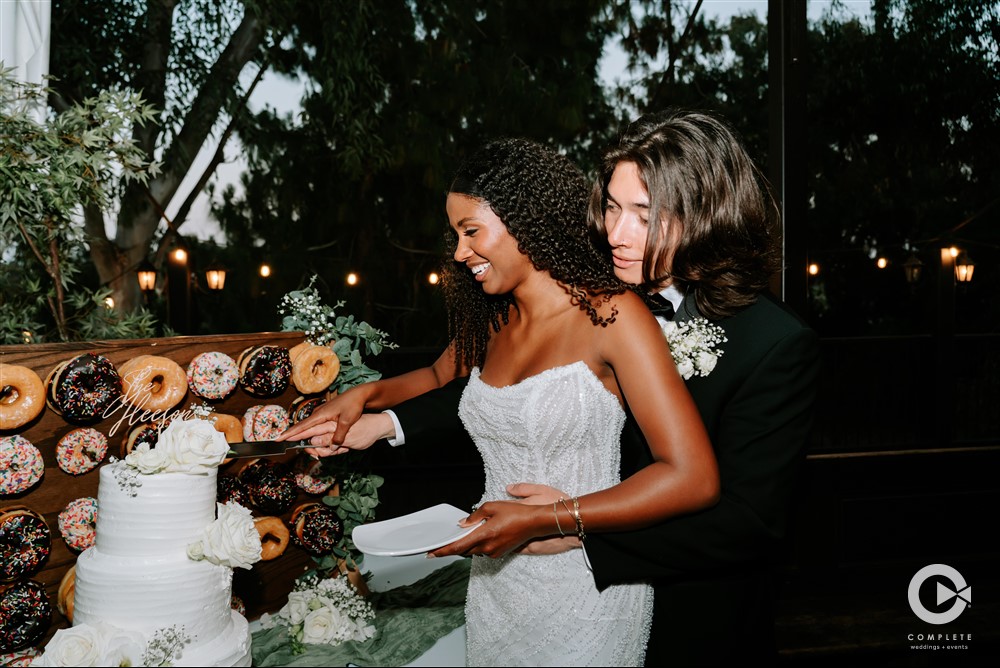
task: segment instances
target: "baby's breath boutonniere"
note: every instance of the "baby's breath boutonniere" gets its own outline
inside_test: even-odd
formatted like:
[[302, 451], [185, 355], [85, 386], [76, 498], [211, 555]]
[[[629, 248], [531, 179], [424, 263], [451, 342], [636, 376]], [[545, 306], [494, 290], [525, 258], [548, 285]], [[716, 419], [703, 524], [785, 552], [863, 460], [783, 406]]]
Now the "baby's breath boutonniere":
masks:
[[728, 341], [722, 328], [712, 324], [704, 318], [695, 318], [690, 320], [680, 322], [670, 321], [661, 322], [661, 328], [668, 342], [673, 359], [682, 378], [687, 380], [694, 376], [707, 376], [715, 367], [719, 358], [725, 352], [717, 346]]

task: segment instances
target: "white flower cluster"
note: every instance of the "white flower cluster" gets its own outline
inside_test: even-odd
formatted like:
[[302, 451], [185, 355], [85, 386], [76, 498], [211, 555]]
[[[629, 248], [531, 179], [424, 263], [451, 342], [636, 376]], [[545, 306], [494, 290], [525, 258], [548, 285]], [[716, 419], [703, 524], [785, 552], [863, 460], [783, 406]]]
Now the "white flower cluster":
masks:
[[668, 342], [673, 359], [682, 378], [687, 380], [694, 376], [707, 376], [715, 367], [719, 358], [725, 352], [716, 347], [728, 341], [722, 328], [712, 324], [704, 318], [695, 318], [690, 320], [680, 322], [674, 321], [661, 322], [661, 328]]
[[189, 545], [187, 549], [188, 557], [195, 561], [206, 560], [214, 564], [230, 567], [250, 569], [253, 564], [261, 560], [262, 548], [260, 536], [255, 526], [251, 511], [237, 503], [232, 502], [227, 504], [217, 503], [217, 519], [204, 529], [200, 540]]
[[313, 276], [306, 288], [286, 294], [279, 301], [278, 312], [285, 316], [282, 328], [287, 330], [298, 329], [303, 331], [307, 339], [317, 345], [328, 345], [336, 339], [335, 309], [341, 308], [345, 302], [339, 301], [332, 307], [323, 304], [318, 291], [312, 287], [317, 277]]
[[94, 625], [84, 624], [58, 630], [46, 646], [43, 653], [33, 661], [32, 666], [170, 666], [172, 660], [179, 659], [185, 645], [190, 642], [190, 637], [179, 628], [160, 629], [148, 643], [143, 635], [137, 632], [124, 630], [104, 623]]
[[201, 419], [184, 420], [175, 418], [160, 434], [155, 447], [151, 448], [148, 444], [141, 444], [124, 458], [125, 464], [145, 475], [149, 475], [162, 472], [180, 472], [192, 474], [206, 474], [212, 469], [217, 468], [229, 453], [229, 447], [224, 434], [216, 430], [211, 422]]
[[263, 614], [259, 620], [264, 628], [273, 628], [280, 625], [287, 626], [293, 645], [300, 647], [304, 644], [322, 644], [337, 645], [349, 640], [363, 641], [374, 636], [375, 628], [371, 623], [374, 619], [374, 611], [368, 601], [358, 594], [346, 577], [337, 577], [320, 580], [314, 576], [301, 579], [289, 596], [288, 602], [274, 615]]

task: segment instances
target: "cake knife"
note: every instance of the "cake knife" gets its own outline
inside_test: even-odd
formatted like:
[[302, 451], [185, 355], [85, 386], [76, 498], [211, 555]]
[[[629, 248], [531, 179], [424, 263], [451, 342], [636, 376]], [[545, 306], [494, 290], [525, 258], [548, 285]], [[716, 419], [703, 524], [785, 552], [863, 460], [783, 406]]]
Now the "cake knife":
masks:
[[272, 456], [283, 455], [290, 451], [312, 447], [324, 447], [322, 446], [314, 446], [307, 442], [288, 442], [265, 441], [229, 443], [230, 450], [228, 458], [265, 457]]

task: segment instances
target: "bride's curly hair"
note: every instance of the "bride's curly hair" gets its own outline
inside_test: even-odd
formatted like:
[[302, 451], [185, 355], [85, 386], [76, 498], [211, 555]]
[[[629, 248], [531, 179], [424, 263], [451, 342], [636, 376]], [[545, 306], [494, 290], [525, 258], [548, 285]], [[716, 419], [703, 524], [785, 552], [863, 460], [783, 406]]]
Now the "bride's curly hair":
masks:
[[[548, 272], [566, 291], [572, 302], [587, 314], [595, 325], [605, 326], [615, 319], [616, 311], [603, 318], [598, 312], [599, 306], [629, 288], [614, 275], [612, 266], [595, 246], [586, 223], [590, 186], [585, 176], [569, 159], [533, 141], [517, 138], [506, 138], [489, 142], [467, 159], [457, 171], [449, 192], [468, 196], [486, 203], [504, 224], [535, 269]], [[449, 228], [445, 243], [449, 254], [443, 270], [442, 285], [448, 309], [449, 338], [455, 343], [456, 362], [468, 368], [483, 365], [489, 336], [507, 322], [513, 300], [510, 294], [494, 295], [486, 294], [466, 266], [453, 261], [458, 236]]]

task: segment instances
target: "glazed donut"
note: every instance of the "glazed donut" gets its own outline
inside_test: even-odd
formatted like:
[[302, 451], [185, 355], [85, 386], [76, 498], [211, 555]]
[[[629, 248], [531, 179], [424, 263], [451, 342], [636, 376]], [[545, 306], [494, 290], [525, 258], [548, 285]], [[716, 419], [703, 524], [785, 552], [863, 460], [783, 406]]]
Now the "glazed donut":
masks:
[[343, 537], [343, 524], [334, 509], [320, 502], [311, 502], [300, 505], [296, 508], [291, 517], [292, 533], [296, 544], [312, 554], [318, 556], [329, 554]]
[[217, 494], [217, 499], [219, 503], [237, 503], [242, 506], [247, 507], [251, 506], [248, 490], [242, 481], [237, 476], [229, 475], [218, 477]]
[[235, 389], [239, 379], [239, 369], [235, 361], [226, 354], [219, 352], [207, 352], [197, 355], [189, 364], [186, 376], [188, 386], [194, 394], [202, 398], [212, 400], [223, 399]]
[[44, 473], [44, 463], [41, 453], [30, 441], [19, 435], [0, 437], [0, 496], [12, 495], [20, 493], [34, 486], [42, 477]]
[[113, 364], [105, 357], [91, 353], [85, 353], [57, 365], [46, 378], [46, 401], [51, 409], [70, 420], [91, 421], [101, 417], [103, 412], [122, 395], [122, 381]]
[[240, 376], [240, 382], [246, 391], [252, 395], [263, 397], [272, 396], [282, 393], [288, 386], [291, 374], [291, 363], [288, 350], [282, 347], [261, 345], [248, 348], [239, 355], [237, 360]]
[[294, 424], [303, 420], [310, 416], [314, 410], [324, 403], [326, 399], [322, 397], [312, 397], [310, 398], [299, 396], [290, 404], [288, 411], [291, 423]]
[[5, 508], [0, 514], [0, 571], [0, 582], [10, 582], [35, 573], [51, 552], [51, 533], [43, 517], [31, 509], [21, 506]]
[[250, 462], [239, 474], [239, 479], [246, 487], [251, 504], [264, 513], [272, 515], [279, 515], [290, 509], [297, 496], [297, 492], [293, 477], [287, 467], [281, 464], [267, 461], [263, 459], [257, 459]]
[[303, 454], [296, 463], [294, 478], [298, 487], [309, 494], [324, 494], [334, 483], [336, 479], [332, 476], [322, 474], [323, 464], [321, 460], [316, 460]]
[[275, 559], [283, 553], [287, 547], [290, 536], [288, 529], [279, 517], [268, 516], [255, 519], [255, 525], [261, 540], [262, 550], [262, 560], [267, 561]]
[[23, 580], [0, 590], [0, 652], [11, 652], [23, 649], [38, 641], [49, 625], [52, 610], [50, 600], [43, 585], [33, 580]]
[[166, 411], [172, 408], [183, 399], [187, 391], [187, 380], [183, 369], [175, 362], [165, 357], [148, 355], [141, 355], [125, 362], [118, 371], [122, 379], [123, 392], [125, 401], [140, 409], [151, 411]]
[[45, 389], [39, 376], [31, 369], [23, 366], [0, 364], [0, 430], [12, 430], [27, 424], [43, 411], [45, 404]]
[[287, 411], [282, 407], [275, 405], [260, 405], [247, 408], [242, 420], [242, 435], [245, 441], [257, 441], [274, 440], [289, 427], [289, 419]]
[[292, 368], [291, 380], [297, 390], [304, 394], [311, 394], [324, 391], [334, 382], [340, 370], [340, 362], [337, 356], [330, 347], [305, 343], [298, 346], [289, 351]]
[[238, 596], [233, 595], [231, 598], [231, 609], [235, 611], [239, 614], [245, 616], [246, 614], [246, 608], [245, 604], [242, 599]]
[[132, 452], [134, 448], [144, 443], [148, 444], [151, 449], [155, 448], [161, 428], [161, 423], [155, 422], [150, 423], [142, 423], [132, 428], [123, 439], [120, 451], [122, 459]]
[[212, 421], [216, 430], [222, 432], [226, 437], [227, 443], [238, 443], [244, 440], [243, 426], [240, 420], [234, 416], [220, 413], [214, 413], [209, 416], [209, 420]]
[[83, 474], [97, 467], [106, 455], [108, 446], [107, 438], [100, 432], [93, 428], [85, 427], [72, 430], [66, 434], [58, 441], [56, 449], [56, 458], [59, 468], [68, 473], [74, 475]]
[[0, 654], [0, 666], [5, 666], [9, 668], [25, 668], [34, 665], [35, 660], [42, 654], [37, 648], [29, 647], [19, 651]]
[[75, 563], [64, 575], [59, 586], [57, 596], [57, 608], [71, 624], [73, 616], [75, 595]]
[[93, 546], [96, 540], [97, 500], [92, 497], [83, 497], [70, 502], [58, 516], [58, 528], [67, 546], [73, 550], [81, 552]]

